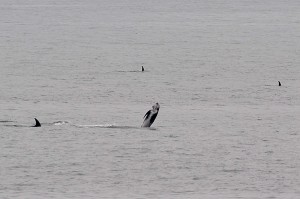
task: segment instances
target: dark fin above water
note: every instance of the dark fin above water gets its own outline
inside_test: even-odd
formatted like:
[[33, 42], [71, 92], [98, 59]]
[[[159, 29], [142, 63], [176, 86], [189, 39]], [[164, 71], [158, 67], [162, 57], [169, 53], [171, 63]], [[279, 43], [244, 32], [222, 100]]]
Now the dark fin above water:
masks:
[[144, 67], [142, 65], [142, 73], [144, 71]]
[[279, 86], [281, 86], [281, 82], [279, 81], [278, 80]]
[[39, 121], [35, 118], [34, 118], [36, 122], [37, 123], [33, 126], [31, 127], [41, 127], [41, 125]]

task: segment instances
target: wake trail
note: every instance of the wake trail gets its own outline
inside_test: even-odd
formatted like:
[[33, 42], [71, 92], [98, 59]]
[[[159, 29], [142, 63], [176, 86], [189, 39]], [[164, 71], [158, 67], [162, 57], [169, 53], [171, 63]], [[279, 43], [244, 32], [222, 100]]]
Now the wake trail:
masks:
[[133, 126], [125, 126], [113, 124], [97, 124], [83, 125], [77, 124], [79, 125], [73, 125], [79, 128], [111, 128], [126, 129], [139, 129], [139, 127]]
[[[41, 128], [45, 127], [58, 126], [70, 126], [78, 128], [101, 128], [120, 129], [135, 129], [152, 130], [156, 130], [156, 128], [151, 127], [141, 128], [140, 126], [136, 126], [118, 125], [114, 123], [112, 124], [76, 124], [69, 121], [56, 121], [54, 122], [45, 122], [41, 123]], [[0, 123], [2, 123], [2, 126], [11, 127], [32, 127], [32, 125], [27, 124], [13, 124], [16, 122], [7, 120], [2, 120]]]

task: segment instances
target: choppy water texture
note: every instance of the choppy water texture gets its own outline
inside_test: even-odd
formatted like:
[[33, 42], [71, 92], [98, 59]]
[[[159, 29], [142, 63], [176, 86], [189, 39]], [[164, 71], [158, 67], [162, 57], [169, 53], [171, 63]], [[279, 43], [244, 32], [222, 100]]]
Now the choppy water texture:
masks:
[[[0, 0], [0, 91], [0, 147], [0, 194], [1, 198], [246, 198], [300, 198], [300, 187], [299, 122], [300, 114], [300, 22], [299, 1], [241, 1], [237, 0], [187, 1], [128, 0], [104, 1], [54, 1], [50, 0], [10, 1]], [[139, 128], [142, 123], [142, 118], [155, 102], [159, 102], [162, 107], [151, 129]], [[34, 123], [34, 116], [42, 123], [42, 128], [30, 128]], [[141, 66], [145, 67], [145, 72], [141, 72]], [[277, 80], [283, 84], [279, 88]]]

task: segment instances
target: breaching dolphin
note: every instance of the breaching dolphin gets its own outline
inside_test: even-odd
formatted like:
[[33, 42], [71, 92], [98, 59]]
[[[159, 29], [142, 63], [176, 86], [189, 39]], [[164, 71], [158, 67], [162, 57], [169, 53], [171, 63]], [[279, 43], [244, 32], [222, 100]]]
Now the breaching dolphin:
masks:
[[158, 114], [160, 106], [157, 102], [156, 105], [155, 103], [152, 107], [152, 110], [150, 110], [146, 113], [144, 117], [144, 121], [142, 125], [140, 126], [143, 127], [150, 127], [155, 120]]

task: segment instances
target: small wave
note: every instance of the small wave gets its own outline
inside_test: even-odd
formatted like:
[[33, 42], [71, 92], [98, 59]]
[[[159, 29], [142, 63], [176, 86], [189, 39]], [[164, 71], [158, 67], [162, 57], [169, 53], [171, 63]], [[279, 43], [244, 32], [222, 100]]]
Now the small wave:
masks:
[[95, 125], [75, 125], [75, 126], [83, 128], [94, 128], [98, 127], [103, 128], [110, 128], [115, 125], [111, 124], [97, 124]]
[[14, 121], [6, 120], [0, 120], [0, 123], [10, 123]]
[[9, 127], [33, 127], [31, 126], [30, 126], [22, 124], [5, 124], [2, 126]]
[[223, 169], [222, 172], [233, 173], [243, 172], [245, 170], [237, 169]]
[[56, 122], [51, 123], [54, 125], [58, 125], [56, 126], [61, 125], [65, 125], [71, 123], [67, 121], [58, 121]]
[[146, 72], [144, 71], [135, 70], [131, 70], [129, 71], [117, 71], [115, 72], [124, 73], [131, 73], [142, 72]]

